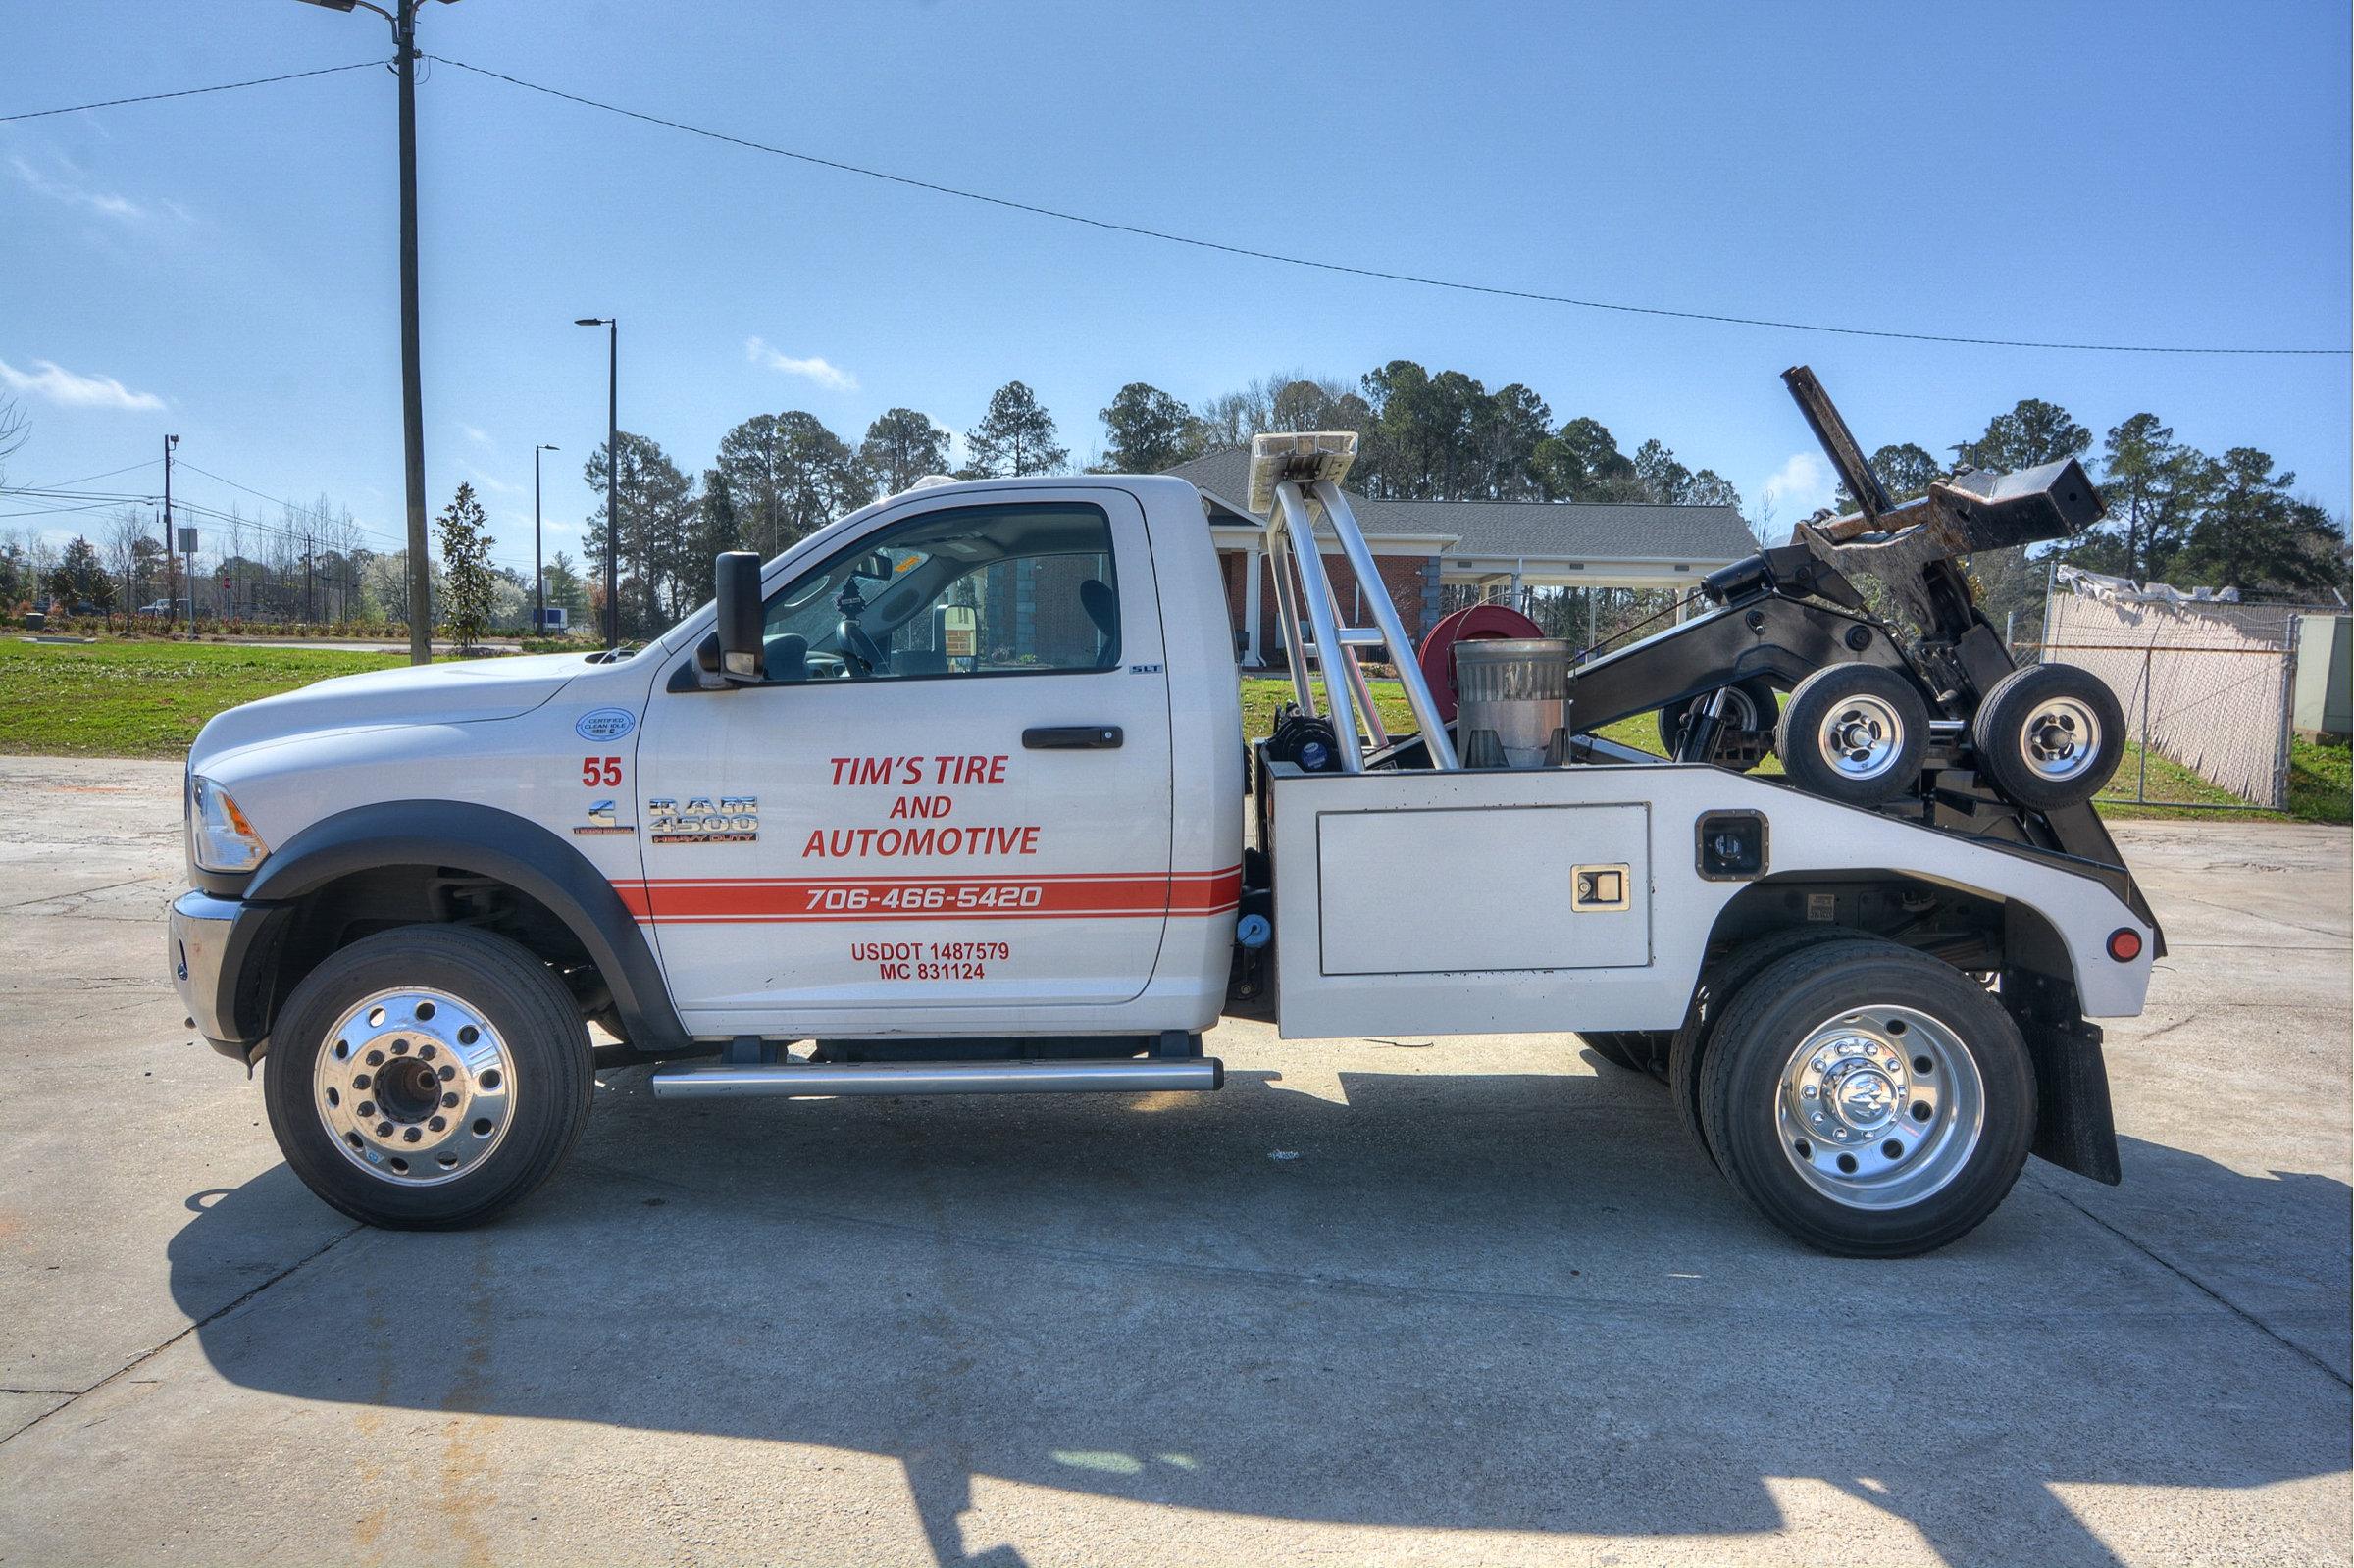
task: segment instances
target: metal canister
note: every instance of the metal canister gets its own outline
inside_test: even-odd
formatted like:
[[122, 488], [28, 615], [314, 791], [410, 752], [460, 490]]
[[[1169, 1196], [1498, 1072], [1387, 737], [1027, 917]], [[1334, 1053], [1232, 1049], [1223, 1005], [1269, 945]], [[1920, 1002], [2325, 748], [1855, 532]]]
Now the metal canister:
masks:
[[1459, 754], [1464, 766], [1476, 768], [1531, 768], [1562, 765], [1568, 756], [1570, 643], [1560, 638], [1461, 640], [1454, 645]]

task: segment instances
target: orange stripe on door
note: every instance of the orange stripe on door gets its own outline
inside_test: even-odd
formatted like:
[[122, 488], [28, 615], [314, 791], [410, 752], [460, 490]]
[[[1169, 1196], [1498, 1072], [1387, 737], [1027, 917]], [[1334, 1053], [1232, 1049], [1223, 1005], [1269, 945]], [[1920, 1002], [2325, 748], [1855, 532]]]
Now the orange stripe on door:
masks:
[[1209, 873], [882, 878], [839, 877], [800, 879], [671, 879], [614, 885], [635, 918], [659, 923], [788, 922], [1187, 917], [1209, 916], [1233, 910], [1240, 901], [1240, 866]]

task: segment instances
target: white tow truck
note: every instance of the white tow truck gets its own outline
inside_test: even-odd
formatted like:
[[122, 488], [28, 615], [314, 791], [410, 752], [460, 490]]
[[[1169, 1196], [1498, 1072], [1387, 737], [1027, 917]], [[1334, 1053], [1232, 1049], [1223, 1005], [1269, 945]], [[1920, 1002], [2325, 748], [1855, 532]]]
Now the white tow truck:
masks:
[[[1260, 436], [1253, 458], [1299, 700], [1272, 736], [1243, 737], [1234, 641], [1200, 492], [1171, 477], [1085, 476], [924, 484], [848, 516], [771, 560], [720, 556], [715, 602], [637, 650], [499, 659], [339, 678], [222, 713], [191, 748], [185, 791], [191, 889], [172, 907], [168, 955], [197, 1032], [263, 1074], [269, 1121], [290, 1166], [329, 1204], [379, 1226], [477, 1223], [538, 1187], [583, 1134], [595, 1070], [647, 1062], [659, 1097], [1218, 1088], [1202, 1037], [1225, 1014], [1272, 1018], [1284, 1037], [1576, 1032], [1610, 1060], [1657, 1072], [1715, 1165], [1767, 1216], [1810, 1244], [1861, 1256], [1921, 1252], [1963, 1234], [2001, 1202], [2030, 1150], [2097, 1180], [2118, 1180], [2097, 1019], [2138, 1012], [2160, 934], [2084, 800], [2115, 766], [2115, 703], [1970, 652], [1974, 611], [1931, 604], [1910, 633], [1866, 612], [1839, 575], [1839, 552], [1992, 522], [2019, 495], [2099, 516], [2081, 471], [1956, 481], [1908, 512], [1854, 470], [1865, 515], [1711, 579], [1708, 614], [1573, 672], [1561, 644], [1464, 645], [1521, 687], [1480, 692], [1423, 679], [1341, 489], [1353, 436]], [[1384, 733], [1357, 654], [1380, 644], [1396, 661], [1418, 732]], [[1665, 762], [1591, 733], [1624, 713], [1659, 707], [1672, 754]], [[1350, 563], [1372, 624], [1344, 627], [1327, 561]], [[1497, 744], [1535, 723], [1547, 753], [1529, 762]], [[1775, 748], [1786, 778], [1744, 773]]]

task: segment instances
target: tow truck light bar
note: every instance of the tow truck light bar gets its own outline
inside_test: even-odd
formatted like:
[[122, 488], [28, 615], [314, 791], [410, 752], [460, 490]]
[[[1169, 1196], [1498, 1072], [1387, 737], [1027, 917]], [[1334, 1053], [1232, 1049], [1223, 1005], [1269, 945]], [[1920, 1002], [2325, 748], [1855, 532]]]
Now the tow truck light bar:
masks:
[[1322, 481], [1338, 485], [1352, 468], [1357, 450], [1357, 436], [1355, 431], [1259, 434], [1253, 438], [1248, 502], [1254, 515], [1268, 515], [1276, 504], [1275, 485], [1281, 480], [1292, 480], [1305, 488]]

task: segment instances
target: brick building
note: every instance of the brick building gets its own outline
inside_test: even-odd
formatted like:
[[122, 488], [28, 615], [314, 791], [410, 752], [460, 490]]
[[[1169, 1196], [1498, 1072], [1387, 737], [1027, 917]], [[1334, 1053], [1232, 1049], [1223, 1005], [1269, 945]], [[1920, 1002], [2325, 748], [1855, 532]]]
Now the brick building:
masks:
[[[1351, 504], [1407, 633], [1417, 640], [1440, 614], [1443, 591], [1461, 587], [1513, 598], [1524, 588], [1681, 588], [1758, 549], [1757, 543], [1734, 507], [1651, 504], [1374, 500], [1347, 491]], [[1284, 657], [1262, 522], [1247, 512], [1249, 453], [1227, 448], [1166, 471], [1198, 485], [1208, 503], [1208, 521], [1245, 667], [1282, 664]], [[1326, 552], [1321, 558], [1345, 613], [1355, 606], [1356, 580], [1345, 556]]]

